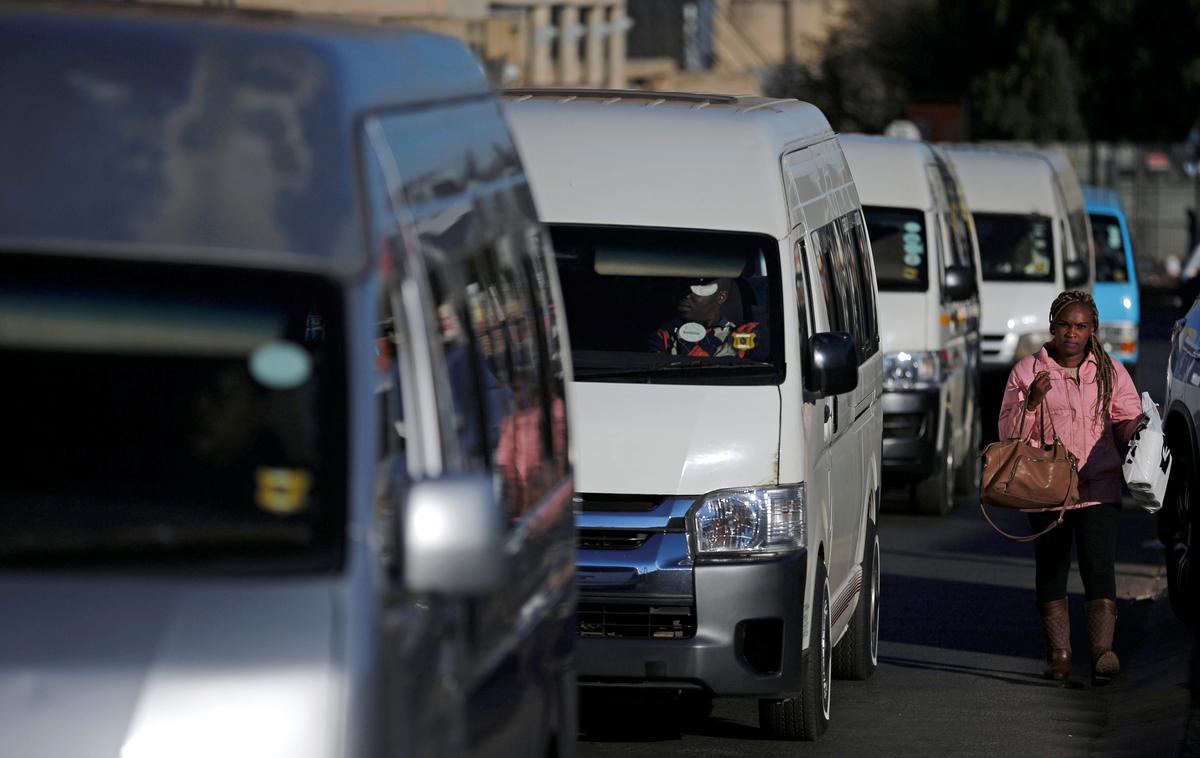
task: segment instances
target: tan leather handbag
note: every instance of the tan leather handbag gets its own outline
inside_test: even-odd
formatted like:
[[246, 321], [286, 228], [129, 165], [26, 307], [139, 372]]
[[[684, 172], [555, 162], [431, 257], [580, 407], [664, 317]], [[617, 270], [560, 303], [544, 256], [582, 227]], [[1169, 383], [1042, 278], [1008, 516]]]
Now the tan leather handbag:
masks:
[[[1025, 417], [1023, 413], [1016, 437], [989, 444], [983, 451], [983, 471], [980, 491], [981, 509], [986, 520], [1001, 535], [1019, 542], [1032, 541], [1062, 524], [1067, 508], [1079, 501], [1077, 461], [1059, 438], [1055, 429], [1053, 445], [1035, 446], [1025, 440], [1023, 429]], [[987, 504], [1027, 512], [1058, 508], [1058, 520], [1038, 533], [1022, 536], [1012, 535], [999, 528], [991, 519], [986, 510]], [[1044, 429], [1044, 398], [1038, 408], [1042, 411], [1038, 425]]]

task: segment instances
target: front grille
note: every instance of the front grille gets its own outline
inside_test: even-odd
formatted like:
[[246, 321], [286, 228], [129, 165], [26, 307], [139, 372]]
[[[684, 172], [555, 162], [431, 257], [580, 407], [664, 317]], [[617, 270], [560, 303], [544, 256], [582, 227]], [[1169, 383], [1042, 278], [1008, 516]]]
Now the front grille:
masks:
[[925, 417], [924, 413], [896, 413], [883, 415], [883, 438], [912, 438], [921, 436]]
[[582, 512], [648, 512], [653, 510], [663, 501], [663, 497], [642, 497], [626, 495], [576, 493], [575, 498]]
[[1006, 334], [1001, 333], [999, 334], [982, 334], [981, 337], [985, 342], [990, 341], [994, 341], [1001, 342], [1006, 338]]
[[592, 549], [633, 550], [643, 545], [651, 537], [651, 532], [619, 529], [582, 528], [577, 531], [577, 549]]
[[694, 636], [696, 628], [694, 606], [689, 604], [662, 604], [580, 600], [577, 611], [578, 635], [583, 638], [668, 639], [684, 639]]

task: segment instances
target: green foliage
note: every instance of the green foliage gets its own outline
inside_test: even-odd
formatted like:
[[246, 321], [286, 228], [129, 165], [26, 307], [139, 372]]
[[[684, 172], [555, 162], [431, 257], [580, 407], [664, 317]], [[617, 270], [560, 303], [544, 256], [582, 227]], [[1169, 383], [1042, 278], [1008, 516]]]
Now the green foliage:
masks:
[[1181, 139], [1200, 114], [1200, 0], [1042, 0], [848, 0], [845, 16], [813, 68], [793, 64], [776, 70], [767, 82], [768, 94], [797, 96], [821, 105], [837, 128], [873, 130], [902, 115], [907, 102], [968, 103], [972, 137], [1029, 140], [1110, 140], [1173, 141]]

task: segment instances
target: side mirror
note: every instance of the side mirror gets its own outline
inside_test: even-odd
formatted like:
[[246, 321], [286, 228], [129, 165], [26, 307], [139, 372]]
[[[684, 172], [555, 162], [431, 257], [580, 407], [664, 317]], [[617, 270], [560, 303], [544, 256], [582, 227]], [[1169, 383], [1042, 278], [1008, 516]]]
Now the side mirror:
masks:
[[504, 531], [502, 510], [496, 500], [490, 473], [445, 476], [415, 483], [411, 486], [405, 507], [403, 547], [404, 575], [407, 588], [414, 593], [461, 597], [482, 595], [500, 588], [506, 580], [504, 557]]
[[954, 265], [946, 268], [943, 289], [945, 299], [953, 301], [967, 299], [977, 294], [977, 285], [973, 269], [966, 266]]
[[1064, 267], [1064, 279], [1066, 288], [1071, 289], [1086, 285], [1089, 274], [1088, 266], [1086, 262], [1078, 260], [1067, 261]]
[[858, 364], [854, 338], [849, 332], [823, 332], [812, 335], [809, 342], [810, 357], [808, 361], [810, 372], [806, 380], [808, 389], [824, 396], [840, 394], [856, 389], [858, 382]]

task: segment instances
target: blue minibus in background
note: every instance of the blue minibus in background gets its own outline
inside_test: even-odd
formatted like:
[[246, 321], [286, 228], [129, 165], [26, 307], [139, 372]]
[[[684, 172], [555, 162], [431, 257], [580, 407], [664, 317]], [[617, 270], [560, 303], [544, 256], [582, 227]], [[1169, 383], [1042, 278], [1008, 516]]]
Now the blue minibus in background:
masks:
[[1096, 276], [1093, 294], [1099, 311], [1100, 323], [1098, 335], [1110, 355], [1125, 364], [1134, 376], [1138, 359], [1138, 341], [1140, 309], [1136, 269], [1128, 222], [1119, 195], [1112, 189], [1087, 186], [1084, 191], [1095, 247]]

